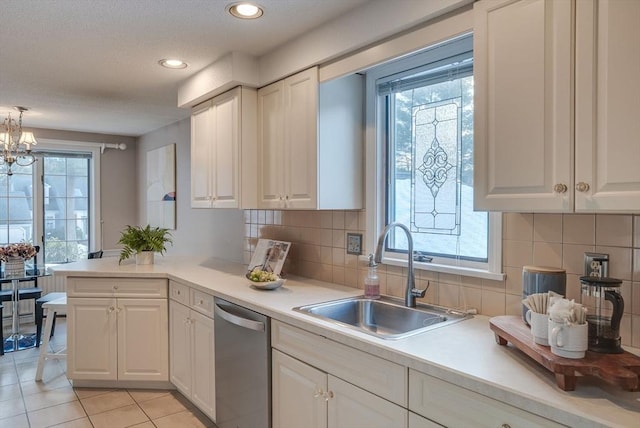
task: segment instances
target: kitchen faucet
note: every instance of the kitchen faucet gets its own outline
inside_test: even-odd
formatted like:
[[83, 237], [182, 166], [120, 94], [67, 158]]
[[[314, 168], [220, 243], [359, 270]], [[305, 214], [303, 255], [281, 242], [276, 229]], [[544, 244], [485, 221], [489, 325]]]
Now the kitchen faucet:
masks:
[[404, 231], [408, 240], [408, 268], [406, 289], [405, 296], [405, 306], [411, 308], [416, 307], [416, 297], [424, 297], [427, 289], [422, 290], [415, 288], [415, 278], [413, 266], [413, 240], [410, 230], [405, 225], [398, 222], [394, 222], [387, 225], [380, 236], [377, 245], [374, 257], [375, 263], [381, 263], [383, 251], [384, 251], [384, 244], [388, 234], [393, 228], [398, 227]]

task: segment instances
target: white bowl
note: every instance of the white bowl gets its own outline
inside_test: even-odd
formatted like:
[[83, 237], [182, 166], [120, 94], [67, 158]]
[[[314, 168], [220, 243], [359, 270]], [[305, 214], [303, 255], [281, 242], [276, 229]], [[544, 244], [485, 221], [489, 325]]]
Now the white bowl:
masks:
[[251, 284], [250, 285], [255, 288], [257, 289], [268, 290], [272, 290], [278, 288], [284, 284], [286, 280], [281, 278], [278, 278], [280, 279], [274, 281], [260, 282], [249, 280]]

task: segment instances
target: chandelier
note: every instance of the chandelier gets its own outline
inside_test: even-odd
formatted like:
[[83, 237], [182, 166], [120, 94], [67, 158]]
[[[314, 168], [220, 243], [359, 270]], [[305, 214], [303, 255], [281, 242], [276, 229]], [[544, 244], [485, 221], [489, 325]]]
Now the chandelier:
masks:
[[13, 173], [11, 168], [14, 163], [20, 166], [28, 166], [34, 163], [36, 160], [35, 156], [31, 153], [31, 146], [36, 145], [37, 142], [32, 132], [22, 131], [22, 121], [23, 113], [29, 109], [25, 107], [16, 106], [15, 109], [20, 112], [18, 121], [12, 118], [10, 113], [0, 125], [0, 166], [6, 164], [7, 166], [7, 175], [11, 176]]

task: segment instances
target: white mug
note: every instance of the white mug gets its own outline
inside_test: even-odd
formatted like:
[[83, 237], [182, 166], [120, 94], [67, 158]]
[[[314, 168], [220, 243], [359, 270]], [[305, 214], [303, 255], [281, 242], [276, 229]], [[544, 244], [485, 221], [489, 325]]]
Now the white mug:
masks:
[[525, 315], [526, 322], [531, 326], [531, 333], [533, 337], [534, 343], [545, 346], [549, 346], [548, 337], [548, 315], [546, 314], [534, 312], [532, 310], [528, 310]]
[[576, 359], [584, 358], [588, 345], [588, 327], [587, 323], [581, 324], [568, 324], [564, 322], [556, 322], [549, 319], [548, 324], [548, 338], [552, 353], [559, 356], [567, 358]]

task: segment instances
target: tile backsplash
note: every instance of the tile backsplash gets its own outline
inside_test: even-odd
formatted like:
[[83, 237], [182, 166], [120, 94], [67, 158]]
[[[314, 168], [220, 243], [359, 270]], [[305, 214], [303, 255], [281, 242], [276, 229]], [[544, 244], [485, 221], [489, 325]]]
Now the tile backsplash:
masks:
[[[625, 308], [621, 329], [623, 344], [640, 347], [640, 215], [547, 214], [507, 213], [503, 215], [503, 271], [506, 275], [505, 281], [495, 281], [463, 276], [416, 270], [416, 286], [424, 289], [430, 283], [425, 302], [463, 309], [476, 308], [481, 315], [521, 314], [522, 270], [523, 265], [536, 265], [562, 267], [567, 271], [567, 297], [580, 300], [579, 278], [583, 273], [584, 266], [583, 259], [584, 252], [609, 253], [609, 276], [621, 279]], [[245, 210], [244, 259], [248, 265], [258, 237], [293, 242], [284, 268], [288, 273], [362, 289], [366, 271], [366, 258], [346, 253], [346, 233], [363, 233], [363, 248], [367, 249], [364, 211], [305, 211]], [[406, 269], [393, 266], [380, 265], [378, 269], [382, 293], [403, 298], [406, 278]]]

